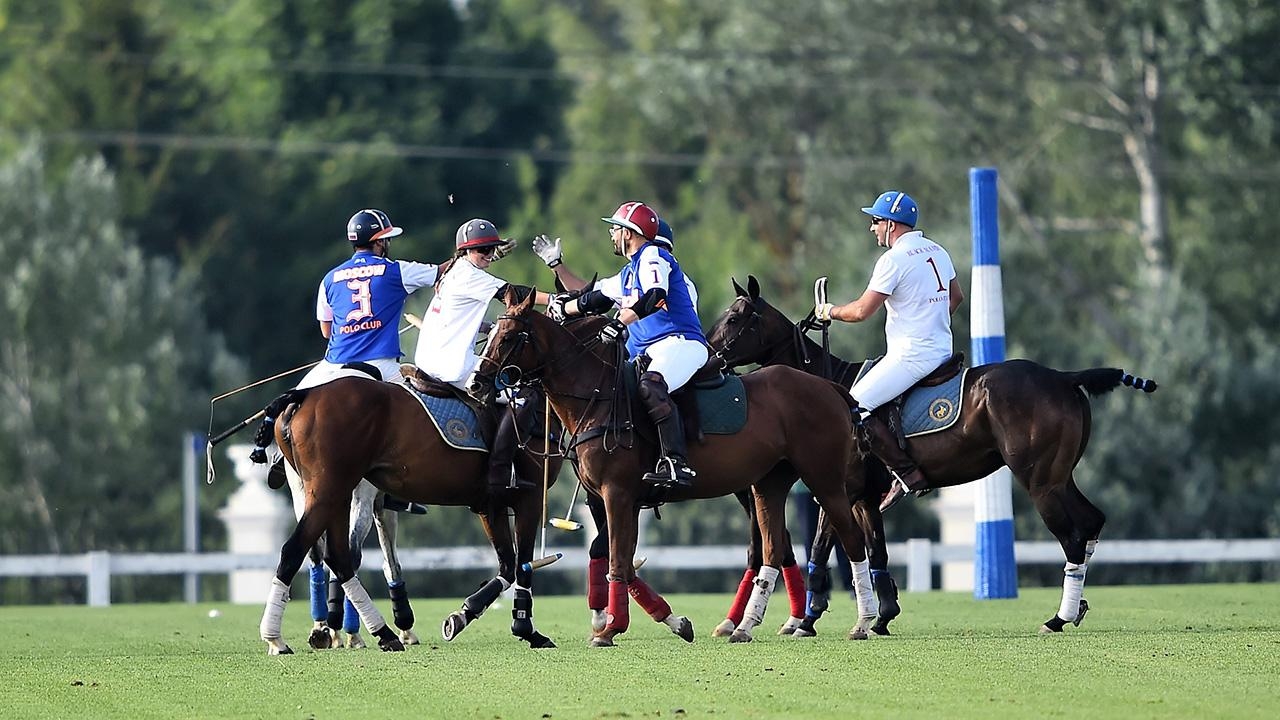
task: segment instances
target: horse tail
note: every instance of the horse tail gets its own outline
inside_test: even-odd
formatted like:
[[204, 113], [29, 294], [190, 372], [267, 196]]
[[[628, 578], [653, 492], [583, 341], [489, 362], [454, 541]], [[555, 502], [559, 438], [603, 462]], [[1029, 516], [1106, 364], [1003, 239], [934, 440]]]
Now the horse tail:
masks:
[[273, 400], [264, 409], [264, 416], [255, 434], [254, 443], [256, 448], [264, 449], [274, 440], [274, 426], [277, 419], [288, 406], [300, 404], [309, 392], [309, 389], [292, 389], [285, 392]]
[[1109, 392], [1122, 385], [1130, 387], [1148, 393], [1154, 392], [1157, 388], [1157, 383], [1153, 380], [1141, 378], [1128, 373], [1118, 368], [1094, 368], [1086, 370], [1067, 374], [1073, 386], [1079, 387], [1091, 396], [1096, 396]]

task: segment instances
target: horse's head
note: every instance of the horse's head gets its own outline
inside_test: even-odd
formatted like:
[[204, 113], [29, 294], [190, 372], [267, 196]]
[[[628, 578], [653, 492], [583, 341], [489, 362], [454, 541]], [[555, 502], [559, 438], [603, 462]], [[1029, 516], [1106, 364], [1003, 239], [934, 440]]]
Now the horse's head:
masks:
[[733, 279], [733, 284], [738, 296], [717, 320], [707, 335], [709, 343], [725, 369], [753, 363], [761, 363], [777, 350], [781, 343], [791, 340], [795, 332], [795, 327], [788, 318], [761, 297], [759, 284], [755, 276], [749, 276], [747, 288], [741, 286]]
[[603, 320], [599, 318], [587, 318], [562, 327], [549, 317], [534, 309], [534, 293], [520, 299], [515, 291], [509, 289], [505, 298], [506, 310], [497, 320], [468, 390], [471, 395], [483, 401], [489, 401], [498, 390], [541, 381], [546, 374], [560, 370], [572, 359], [579, 366], [593, 355], [590, 345], [599, 343], [594, 339]]

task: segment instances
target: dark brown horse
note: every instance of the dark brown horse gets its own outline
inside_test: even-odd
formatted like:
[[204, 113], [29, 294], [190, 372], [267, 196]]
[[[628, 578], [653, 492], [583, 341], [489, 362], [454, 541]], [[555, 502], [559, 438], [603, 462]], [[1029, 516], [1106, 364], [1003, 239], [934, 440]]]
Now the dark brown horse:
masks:
[[[1067, 622], [1079, 623], [1088, 607], [1082, 596], [1085, 573], [1106, 516], [1085, 498], [1075, 483], [1072, 472], [1085, 451], [1092, 426], [1089, 398], [1126, 385], [1152, 393], [1157, 385], [1114, 368], [1097, 368], [1076, 372], [1061, 372], [1024, 359], [973, 367], [965, 377], [960, 419], [949, 429], [908, 439], [908, 450], [935, 489], [978, 480], [1007, 465], [1018, 482], [1027, 490], [1040, 516], [1062, 546], [1066, 559], [1063, 599], [1057, 614], [1042, 625], [1042, 631], [1060, 632]], [[750, 277], [747, 290], [734, 283], [738, 296], [709, 332], [709, 340], [727, 367], [749, 364], [822, 367], [822, 350], [782, 313], [760, 297], [758, 281]], [[850, 385], [860, 365], [832, 357], [833, 376]], [[872, 556], [883, 549], [872, 547]]]
[[[589, 319], [562, 326], [532, 309], [532, 299], [520, 302], [508, 295], [506, 312], [500, 319], [476, 375], [476, 393], [492, 394], [496, 378], [507, 384], [540, 383], [576, 451], [578, 473], [586, 488], [604, 499], [609, 539], [608, 619], [604, 627], [593, 635], [592, 645], [608, 646], [629, 627], [628, 592], [653, 619], [684, 626], [688, 621], [673, 614], [667, 602], [647, 587], [633, 584], [638, 512], [651, 489], [641, 477], [657, 458], [656, 442], [644, 431], [630, 432], [625, 421], [647, 417], [621, 385], [623, 368], [615, 345], [598, 342], [599, 321]], [[854, 451], [848, 395], [833, 383], [784, 367], [774, 367], [746, 377], [747, 417], [745, 428], [734, 435], [707, 435], [704, 441], [690, 444], [689, 461], [699, 475], [692, 488], [672, 490], [664, 501], [717, 497], [752, 486], [763, 542], [765, 564], [743, 621], [731, 640], [749, 641], [751, 629], [758, 625], [776, 582], [783, 554], [785, 501], [793, 478], [798, 471], [829, 516], [850, 557], [862, 558], [864, 551], [850, 513], [845, 485]]]
[[[399, 384], [356, 378], [344, 378], [310, 389], [288, 391], [288, 408], [275, 428], [277, 443], [303, 480], [305, 507], [297, 526], [283, 547], [260, 629], [272, 655], [292, 652], [279, 635], [289, 585], [308, 551], [322, 537], [347, 538], [352, 493], [363, 477], [379, 489], [409, 501], [434, 505], [465, 506], [477, 511], [499, 559], [499, 574], [466, 599], [461, 610], [445, 619], [443, 631], [448, 640], [482, 613], [511, 583], [516, 583], [512, 633], [536, 647], [554, 647], [554, 643], [533, 628], [530, 564], [542, 511], [544, 476], [552, 483], [560, 470], [558, 455], [553, 455], [544, 471], [541, 432], [530, 439], [526, 450], [515, 455], [516, 476], [529, 480], [496, 502], [488, 494], [486, 479], [488, 456], [486, 452], [457, 449], [447, 443], [417, 400]], [[382, 650], [403, 650], [403, 645], [386, 623], [355, 575], [350, 549], [346, 542], [325, 542], [325, 560]], [[507, 517], [508, 506], [514, 513], [514, 541]]]

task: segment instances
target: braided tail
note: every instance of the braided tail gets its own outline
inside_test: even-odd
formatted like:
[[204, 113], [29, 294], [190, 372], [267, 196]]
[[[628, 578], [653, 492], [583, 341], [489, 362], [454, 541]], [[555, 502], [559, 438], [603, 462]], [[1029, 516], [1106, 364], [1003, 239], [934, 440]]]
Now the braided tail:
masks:
[[1135, 376], [1117, 368], [1095, 368], [1068, 374], [1072, 384], [1085, 390], [1090, 396], [1096, 396], [1109, 392], [1122, 385], [1130, 387], [1148, 393], [1154, 392], [1158, 387], [1155, 381]]
[[301, 402], [308, 393], [308, 389], [291, 389], [280, 395], [267, 405], [264, 411], [264, 416], [255, 434], [254, 441], [255, 448], [251, 454], [251, 458], [254, 462], [263, 463], [267, 462], [266, 449], [274, 439], [274, 429], [275, 421], [288, 405]]

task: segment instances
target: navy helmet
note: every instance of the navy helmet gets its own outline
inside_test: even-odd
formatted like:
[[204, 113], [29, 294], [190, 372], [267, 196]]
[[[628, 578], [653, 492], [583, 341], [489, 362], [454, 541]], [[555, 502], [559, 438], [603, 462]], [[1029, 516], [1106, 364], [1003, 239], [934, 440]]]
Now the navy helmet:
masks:
[[674, 231], [665, 219], [659, 218], [657, 232], [654, 238], [654, 242], [665, 246], [670, 250], [674, 250]]
[[468, 250], [500, 245], [503, 243], [494, 224], [488, 220], [477, 218], [463, 223], [457, 230], [455, 238], [455, 245], [457, 250]]
[[394, 226], [385, 212], [377, 209], [362, 209], [349, 219], [347, 226], [347, 237], [353, 246], [366, 246], [379, 239], [388, 239], [398, 236], [403, 232], [402, 228]]
[[886, 191], [879, 196], [871, 206], [861, 208], [862, 212], [873, 217], [886, 219], [915, 228], [918, 218], [918, 209], [914, 200], [904, 192], [896, 191]]

